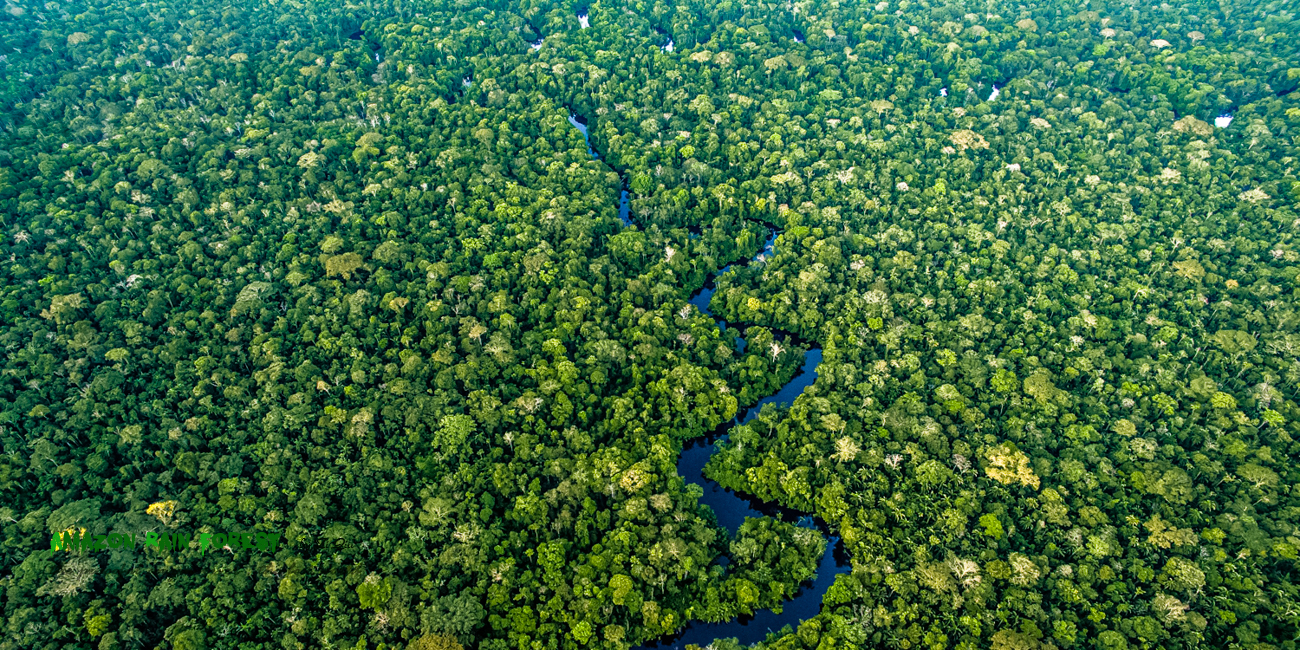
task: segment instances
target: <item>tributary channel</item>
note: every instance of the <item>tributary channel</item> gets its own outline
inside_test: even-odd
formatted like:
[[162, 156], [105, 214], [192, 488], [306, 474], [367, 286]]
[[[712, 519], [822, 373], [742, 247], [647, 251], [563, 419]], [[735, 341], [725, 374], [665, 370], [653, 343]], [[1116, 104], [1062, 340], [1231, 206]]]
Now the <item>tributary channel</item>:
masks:
[[[687, 481], [703, 488], [702, 503], [712, 508], [718, 522], [733, 538], [746, 517], [775, 517], [827, 532], [826, 524], [815, 517], [733, 492], [704, 476], [703, 469], [717, 448], [717, 441], [726, 441], [730, 427], [745, 423], [757, 415], [766, 403], [790, 404], [815, 381], [823, 353], [819, 347], [806, 351], [803, 365], [798, 373], [777, 392], [763, 399], [711, 433], [688, 441], [677, 463], [677, 471]], [[743, 644], [755, 643], [788, 624], [796, 628], [801, 621], [817, 616], [822, 599], [837, 574], [847, 572], [850, 566], [837, 537], [828, 537], [828, 543], [813, 580], [804, 584], [794, 597], [782, 604], [782, 613], [765, 610], [720, 623], [693, 622], [680, 632], [651, 642], [638, 650], [681, 650], [689, 643], [703, 647], [720, 638], [736, 638]], [[716, 278], [730, 270], [733, 265], [729, 265], [710, 275], [703, 287], [692, 296], [689, 302], [706, 315], [714, 317], [709, 308]], [[571, 114], [568, 121], [582, 133], [591, 156], [597, 160], [601, 156], [592, 147], [586, 122]], [[624, 188], [620, 196], [619, 217], [625, 227], [631, 225], [628, 192]], [[772, 232], [762, 251], [741, 265], [772, 256], [778, 232]], [[715, 319], [724, 330], [726, 322]]]

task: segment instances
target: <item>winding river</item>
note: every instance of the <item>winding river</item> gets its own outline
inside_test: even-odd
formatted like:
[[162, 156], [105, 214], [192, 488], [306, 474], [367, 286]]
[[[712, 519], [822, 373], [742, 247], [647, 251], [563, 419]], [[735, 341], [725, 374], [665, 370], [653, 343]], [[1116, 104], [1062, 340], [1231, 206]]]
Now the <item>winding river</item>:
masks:
[[[717, 449], [717, 442], [726, 440], [731, 427], [745, 423], [757, 416], [766, 403], [789, 404], [815, 381], [822, 356], [822, 349], [813, 347], [806, 352], [803, 366], [795, 376], [775, 393], [763, 399], [711, 433], [686, 442], [676, 468], [686, 481], [700, 486], [704, 490], [700, 501], [712, 509], [719, 524], [734, 537], [747, 517], [776, 517], [804, 527], [816, 528], [824, 533], [829, 530], [820, 519], [726, 489], [703, 475], [703, 469]], [[828, 542], [813, 580], [805, 583], [794, 597], [784, 603], [780, 614], [768, 609], [720, 623], [693, 622], [678, 633], [651, 642], [637, 650], [679, 650], [690, 644], [706, 646], [718, 638], [734, 638], [747, 645], [757, 642], [788, 624], [796, 628], [801, 621], [817, 616], [824, 595], [837, 574], [847, 572], [850, 566], [838, 538], [828, 535]], [[730, 270], [733, 265], [728, 265], [709, 276], [704, 286], [688, 301], [703, 313], [713, 318], [724, 331], [727, 323], [716, 318], [709, 309], [716, 278]], [[571, 113], [567, 121], [582, 133], [590, 155], [596, 160], [601, 156], [592, 148], [586, 123]], [[738, 264], [743, 265], [770, 257], [774, 251], [778, 232], [772, 231], [763, 249], [754, 257]], [[628, 191], [623, 189], [620, 196], [619, 217], [625, 227], [631, 225]], [[727, 558], [723, 557], [720, 562], [726, 564]], [[737, 342], [743, 348], [744, 340]]]

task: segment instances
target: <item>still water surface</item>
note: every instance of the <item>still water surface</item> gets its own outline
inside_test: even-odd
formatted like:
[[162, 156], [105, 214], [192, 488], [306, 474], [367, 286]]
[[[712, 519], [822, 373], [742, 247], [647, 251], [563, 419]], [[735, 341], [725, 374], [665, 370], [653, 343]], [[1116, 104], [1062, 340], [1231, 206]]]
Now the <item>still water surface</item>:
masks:
[[[756, 417], [765, 404], [791, 404], [807, 388], [815, 382], [822, 355], [820, 347], [807, 350], [801, 370], [774, 394], [764, 398], [715, 431], [687, 442], [677, 464], [677, 470], [686, 481], [700, 486], [704, 490], [700, 502], [712, 509], [719, 524], [734, 537], [747, 517], [776, 517], [804, 527], [814, 527], [826, 532], [825, 523], [812, 516], [736, 493], [705, 477], [702, 470], [716, 450], [718, 441], [726, 441], [731, 427], [745, 423]], [[795, 626], [819, 613], [823, 596], [838, 574], [848, 572], [850, 565], [838, 538], [831, 536], [813, 580], [805, 584], [793, 598], [783, 603], [781, 614], [766, 610], [720, 623], [695, 622], [685, 627], [682, 632], [647, 644], [642, 649], [684, 649], [687, 644], [706, 646], [718, 638], [737, 638], [742, 644], [752, 644], [787, 625]], [[735, 265], [727, 265], [709, 277], [704, 286], [688, 301], [703, 313], [714, 317], [709, 307], [717, 277], [728, 272]], [[774, 254], [778, 232], [772, 231], [761, 251], [752, 258], [738, 264], [743, 265], [764, 260]], [[567, 120], [582, 133], [590, 155], [597, 160], [601, 156], [591, 146], [587, 123], [571, 113]], [[620, 195], [619, 217], [625, 227], [632, 225], [628, 193], [625, 188]], [[714, 318], [724, 332], [727, 322]], [[737, 345], [743, 351], [744, 339], [737, 339]], [[720, 558], [720, 564], [726, 565], [726, 558]]]

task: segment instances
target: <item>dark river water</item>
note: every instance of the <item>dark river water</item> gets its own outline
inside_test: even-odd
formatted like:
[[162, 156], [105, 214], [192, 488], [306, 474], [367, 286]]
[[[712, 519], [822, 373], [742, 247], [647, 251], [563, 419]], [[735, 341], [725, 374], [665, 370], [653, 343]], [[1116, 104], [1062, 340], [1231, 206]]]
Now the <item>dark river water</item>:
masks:
[[[731, 427], [747, 422], [758, 414], [765, 404], [790, 404], [808, 387], [814, 383], [822, 356], [821, 348], [811, 348], [805, 354], [804, 363], [799, 372], [775, 393], [762, 399], [713, 432], [686, 442], [676, 468], [686, 481], [700, 486], [704, 490], [700, 502], [712, 508], [718, 522], [733, 538], [746, 518], [774, 517], [806, 527], [827, 531], [825, 523], [811, 515], [795, 511], [729, 490], [704, 476], [703, 469], [717, 449], [717, 442], [726, 440]], [[718, 638], [736, 638], [743, 644], [752, 644], [787, 625], [797, 627], [801, 621], [814, 617], [819, 613], [823, 596], [838, 574], [846, 572], [851, 568], [838, 538], [830, 536], [814, 578], [803, 585], [793, 598], [783, 603], [781, 614], [766, 610], [720, 623], [693, 622], [677, 634], [659, 639], [640, 647], [651, 650], [684, 649], [687, 644], [706, 646]], [[709, 306], [714, 290], [714, 279], [730, 270], [734, 265], [728, 265], [710, 276], [703, 287], [688, 301], [703, 313], [713, 317]], [[742, 265], [769, 258], [774, 252], [778, 232], [773, 231], [761, 251], [751, 259], [738, 263]], [[592, 148], [586, 123], [571, 113], [568, 121], [583, 134], [590, 155], [598, 160], [601, 156]], [[628, 193], [625, 188], [620, 195], [619, 217], [625, 227], [631, 225]], [[714, 318], [724, 332], [727, 322]], [[745, 342], [739, 338], [736, 345], [743, 350]], [[726, 558], [720, 558], [720, 563], [726, 565]]]

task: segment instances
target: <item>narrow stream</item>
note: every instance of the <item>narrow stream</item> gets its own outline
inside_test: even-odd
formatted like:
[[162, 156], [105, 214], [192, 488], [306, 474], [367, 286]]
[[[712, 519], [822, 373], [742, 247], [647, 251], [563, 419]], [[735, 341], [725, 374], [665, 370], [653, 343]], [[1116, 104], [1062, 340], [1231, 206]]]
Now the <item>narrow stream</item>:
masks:
[[[601, 156], [591, 147], [589, 132], [586, 122], [571, 112], [567, 119], [570, 124], [580, 131], [587, 145], [587, 149], [590, 156], [594, 159], [600, 160]], [[620, 206], [620, 214], [623, 210], [622, 204]]]
[[[763, 399], [711, 433], [687, 441], [677, 464], [677, 471], [686, 481], [700, 486], [704, 490], [700, 501], [712, 509], [720, 526], [726, 529], [733, 539], [747, 517], [775, 517], [805, 527], [828, 531], [826, 524], [816, 517], [734, 492], [705, 477], [702, 470], [717, 449], [717, 441], [726, 441], [731, 427], [748, 422], [759, 414], [765, 404], [789, 404], [816, 381], [818, 366], [822, 359], [822, 349], [814, 347], [807, 351], [800, 371], [775, 393]], [[782, 612], [778, 614], [769, 609], [721, 623], [692, 622], [678, 633], [648, 643], [637, 650], [683, 650], [687, 644], [706, 646], [718, 638], [736, 638], [743, 644], [753, 644], [787, 625], [795, 626], [819, 613], [822, 599], [837, 575], [851, 569], [838, 537], [828, 536], [827, 545], [813, 579], [803, 585], [794, 597], [782, 604]], [[734, 265], [728, 265], [709, 276], [704, 286], [691, 297], [689, 302], [706, 315], [713, 316], [709, 306], [715, 287], [716, 278], [728, 272]], [[743, 265], [766, 259], [773, 254], [779, 232], [773, 231], [761, 251], [751, 259], [736, 264]], [[590, 143], [587, 124], [571, 113], [567, 120], [582, 133], [590, 155], [595, 159], [601, 159]], [[620, 196], [619, 217], [625, 227], [631, 224], [628, 190], [623, 189]], [[714, 318], [720, 329], [726, 331], [726, 321]], [[737, 339], [738, 346], [743, 350], [744, 339]], [[725, 566], [729, 559], [723, 557], [718, 560]]]

